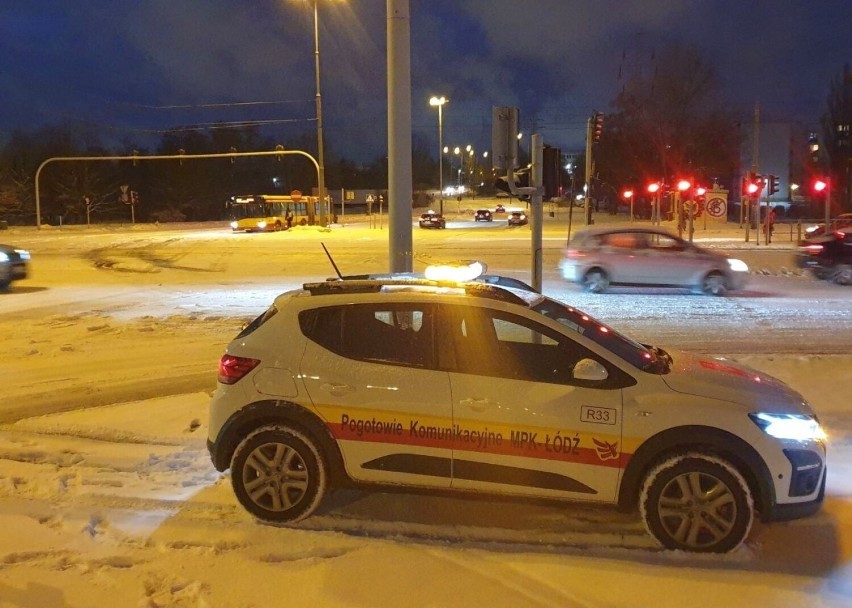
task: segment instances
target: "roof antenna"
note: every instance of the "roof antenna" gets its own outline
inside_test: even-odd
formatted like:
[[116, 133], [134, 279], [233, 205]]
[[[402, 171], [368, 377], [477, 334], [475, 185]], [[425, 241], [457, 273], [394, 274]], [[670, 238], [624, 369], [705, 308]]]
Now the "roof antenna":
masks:
[[321, 245], [325, 252], [337, 275], [340, 280], [343, 280], [343, 276], [340, 272], [330, 253], [324, 243], [321, 242]]

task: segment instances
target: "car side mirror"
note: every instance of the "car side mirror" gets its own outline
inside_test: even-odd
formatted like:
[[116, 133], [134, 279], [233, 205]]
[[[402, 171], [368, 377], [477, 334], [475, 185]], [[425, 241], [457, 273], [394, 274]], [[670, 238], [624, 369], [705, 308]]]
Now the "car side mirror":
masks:
[[573, 376], [575, 380], [596, 381], [602, 381], [608, 379], [608, 373], [605, 367], [598, 362], [592, 359], [587, 358], [579, 360], [575, 365], [573, 371]]

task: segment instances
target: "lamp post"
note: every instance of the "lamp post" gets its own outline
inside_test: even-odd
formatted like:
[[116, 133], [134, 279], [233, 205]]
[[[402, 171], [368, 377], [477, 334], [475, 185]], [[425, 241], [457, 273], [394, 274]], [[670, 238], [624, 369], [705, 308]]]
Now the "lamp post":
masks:
[[439, 184], [440, 192], [439, 196], [440, 206], [440, 213], [443, 217], [444, 208], [443, 210], [444, 203], [443, 198], [444, 194], [443, 181], [443, 151], [444, 151], [442, 134], [443, 130], [442, 125], [442, 110], [443, 106], [448, 100], [442, 96], [440, 97], [432, 96], [429, 101], [430, 105], [438, 107], [438, 121], [439, 143], [439, 153], [438, 157], [439, 163]]
[[324, 227], [327, 223], [325, 192], [324, 147], [321, 95], [320, 74], [319, 35], [318, 12], [318, 0], [313, 0], [314, 16], [314, 37], [315, 47], [314, 51], [315, 59], [316, 96], [317, 137], [318, 145], [318, 194], [320, 209], [320, 224]]
[[461, 175], [462, 171], [461, 166], [463, 157], [461, 155], [461, 148], [457, 145], [453, 150], [454, 155], [459, 156], [459, 168], [457, 176], [456, 185], [459, 186], [461, 185]]

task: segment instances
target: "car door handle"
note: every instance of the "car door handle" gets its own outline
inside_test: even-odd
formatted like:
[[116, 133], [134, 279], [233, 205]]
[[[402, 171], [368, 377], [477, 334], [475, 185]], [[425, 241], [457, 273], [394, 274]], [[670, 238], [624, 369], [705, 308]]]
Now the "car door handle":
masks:
[[319, 387], [323, 390], [333, 395], [338, 396], [351, 392], [356, 389], [350, 385], [343, 383], [324, 383]]
[[486, 409], [490, 404], [490, 400], [486, 398], [482, 399], [466, 398], [459, 401], [460, 405], [468, 407], [475, 411], [482, 411]]

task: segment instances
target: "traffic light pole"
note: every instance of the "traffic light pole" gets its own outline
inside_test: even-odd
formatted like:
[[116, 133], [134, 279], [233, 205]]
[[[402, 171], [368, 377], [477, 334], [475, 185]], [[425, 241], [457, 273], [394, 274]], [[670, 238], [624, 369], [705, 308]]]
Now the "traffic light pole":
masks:
[[532, 285], [537, 291], [542, 292], [542, 278], [543, 232], [542, 228], [543, 220], [543, 141], [541, 134], [534, 133], [531, 138], [531, 184], [535, 189], [531, 195], [531, 203], [530, 207], [531, 215], [531, 267]]

